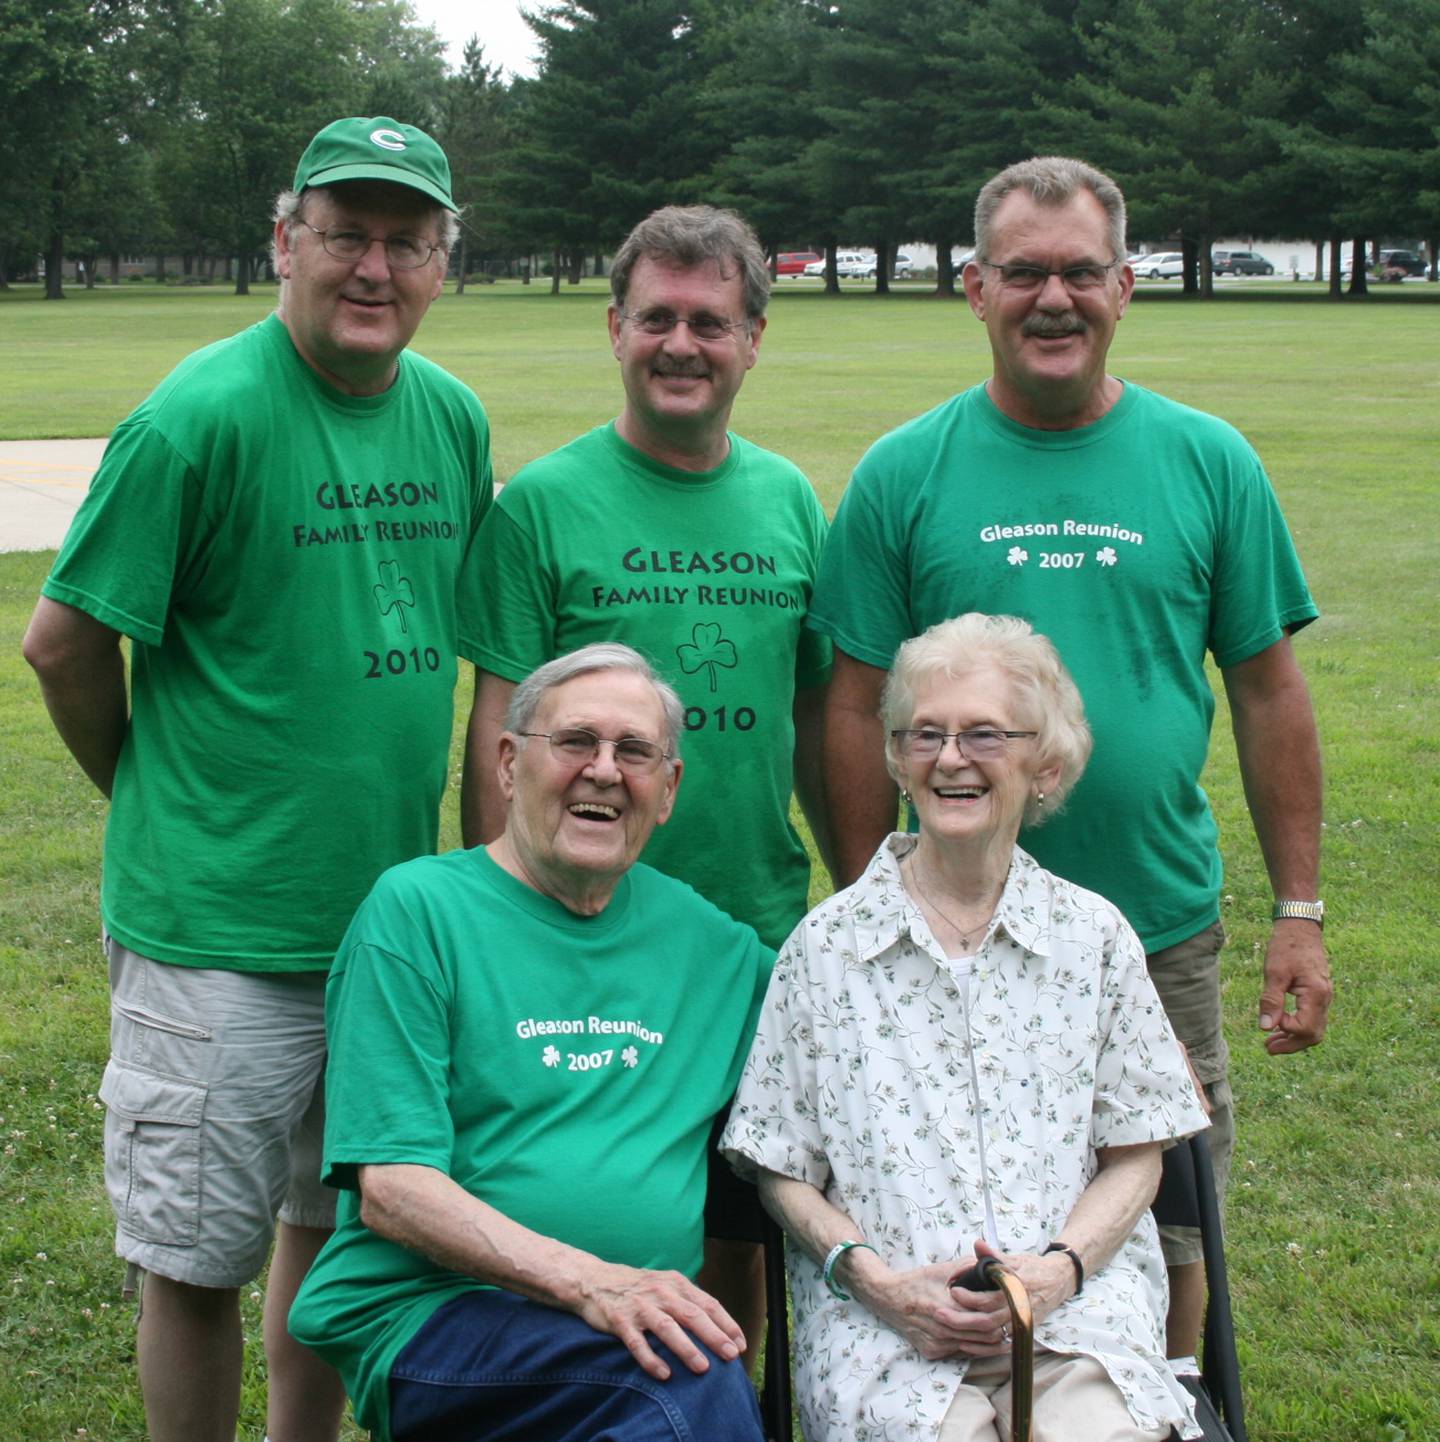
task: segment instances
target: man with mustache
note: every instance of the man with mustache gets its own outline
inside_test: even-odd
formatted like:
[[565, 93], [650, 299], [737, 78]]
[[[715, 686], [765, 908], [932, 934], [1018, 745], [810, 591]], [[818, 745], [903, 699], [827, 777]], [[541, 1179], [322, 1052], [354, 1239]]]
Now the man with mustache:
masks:
[[[777, 947], [806, 911], [810, 862], [788, 815], [794, 791], [824, 847], [824, 817], [819, 801], [819, 732], [830, 642], [803, 628], [826, 524], [808, 480], [794, 465], [727, 430], [742, 380], [758, 359], [771, 283], [765, 256], [749, 226], [732, 212], [698, 206], [663, 208], [636, 225], [613, 259], [608, 326], [626, 397], [619, 417], [524, 468], [503, 490], [480, 535], [481, 566], [489, 578], [462, 808], [466, 844], [490, 843], [504, 826], [504, 802], [486, 758], [494, 755], [514, 685], [547, 659], [592, 641], [622, 640], [646, 655], [683, 698], [688, 804], [675, 821], [651, 837], [644, 861], [678, 878]], [[706, 1282], [752, 1337], [763, 1329], [763, 1297], [756, 1249], [717, 1240], [707, 1245]], [[711, 1227], [744, 1236], [760, 1226], [755, 1196], [720, 1163], [712, 1175]], [[736, 1224], [724, 1215], [733, 1204], [749, 1215]]]
[[[1018, 162], [989, 181], [977, 198], [975, 259], [964, 270], [965, 293], [992, 344], [992, 377], [880, 440], [861, 461], [834, 520], [809, 623], [833, 639], [837, 652], [824, 729], [827, 793], [842, 885], [855, 880], [896, 819], [896, 790], [885, 770], [877, 706], [895, 648], [939, 619], [974, 610], [1022, 616], [1053, 639], [1080, 687], [1095, 736], [1094, 758], [1065, 815], [1021, 837], [1043, 866], [1119, 903], [1145, 942], [1152, 976], [1211, 1105], [1211, 1143], [1222, 1188], [1233, 1136], [1218, 981], [1220, 861], [1215, 823], [1200, 785], [1215, 704], [1203, 664], [1211, 651], [1224, 681], [1247, 798], [1276, 899], [1257, 1021], [1272, 1055], [1302, 1051], [1322, 1040], [1331, 994], [1318, 895], [1321, 774], [1314, 714], [1288, 637], [1317, 616], [1274, 493], [1254, 451], [1233, 428], [1107, 373], [1107, 354], [1134, 287], [1126, 258], [1124, 198], [1112, 180], [1077, 160], [1050, 157]], [[1168, 1346], [1181, 1371], [1194, 1353], [1205, 1299], [1197, 1234], [1163, 1236], [1172, 1285]]]

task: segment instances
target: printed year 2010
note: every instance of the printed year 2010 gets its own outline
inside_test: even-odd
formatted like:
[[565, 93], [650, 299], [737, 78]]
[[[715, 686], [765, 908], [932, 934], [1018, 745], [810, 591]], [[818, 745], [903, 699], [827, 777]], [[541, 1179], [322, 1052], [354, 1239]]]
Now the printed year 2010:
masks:
[[364, 679], [377, 679], [387, 675], [396, 676], [409, 672], [413, 673], [436, 672], [440, 667], [440, 654], [436, 648], [428, 646], [423, 648], [415, 647], [404, 650], [396, 648], [383, 653], [366, 650], [362, 653], [368, 663]]

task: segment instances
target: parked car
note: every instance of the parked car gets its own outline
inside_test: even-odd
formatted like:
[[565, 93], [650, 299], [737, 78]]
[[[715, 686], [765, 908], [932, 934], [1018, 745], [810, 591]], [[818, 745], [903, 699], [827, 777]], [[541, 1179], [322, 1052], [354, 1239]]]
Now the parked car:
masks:
[[800, 252], [780, 252], [776, 258], [776, 274], [780, 277], [796, 277], [807, 273], [807, 267], [813, 263], [820, 262], [823, 270], [823, 258], [813, 251], [802, 251]]
[[1378, 268], [1382, 274], [1394, 270], [1401, 270], [1407, 276], [1425, 277], [1428, 267], [1425, 258], [1417, 252], [1404, 249], [1380, 249], [1379, 254], [1379, 263]]
[[913, 273], [913, 259], [907, 252], [896, 252], [893, 258], [893, 274], [894, 278], [903, 280], [911, 278]]
[[[842, 250], [836, 254], [837, 273], [842, 279], [856, 272], [856, 267], [863, 267], [872, 263], [861, 252]], [[825, 262], [822, 256], [804, 267], [804, 275], [813, 277], [823, 277], [825, 271]]]
[[1137, 278], [1155, 279], [1176, 278], [1183, 274], [1183, 255], [1179, 253], [1156, 253], [1138, 258], [1138, 263], [1132, 258], [1131, 263]]
[[859, 252], [838, 252], [837, 257], [837, 276], [842, 279], [873, 279], [876, 272], [875, 258]]
[[1212, 252], [1212, 274], [1217, 275], [1262, 275], [1267, 276], [1275, 274], [1275, 266], [1263, 256], [1253, 251], [1229, 250], [1217, 250]]

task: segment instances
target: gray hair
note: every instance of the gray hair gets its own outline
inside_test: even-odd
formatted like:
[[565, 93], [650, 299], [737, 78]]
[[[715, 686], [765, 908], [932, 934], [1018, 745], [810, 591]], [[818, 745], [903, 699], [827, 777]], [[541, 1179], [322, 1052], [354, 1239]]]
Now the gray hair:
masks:
[[1017, 188], [1026, 191], [1038, 204], [1057, 207], [1067, 203], [1083, 190], [1088, 190], [1100, 203], [1105, 213], [1112, 260], [1123, 262], [1126, 256], [1126, 210], [1124, 197], [1117, 184], [1102, 172], [1077, 159], [1055, 156], [1030, 158], [1009, 166], [987, 182], [980, 191], [974, 211], [974, 231], [977, 257], [989, 261], [991, 233], [995, 215], [1004, 199]]
[[665, 747], [672, 761], [678, 757], [684, 708], [676, 691], [660, 677], [647, 659], [631, 647], [620, 642], [599, 642], [585, 646], [543, 664], [517, 686], [510, 699], [504, 719], [504, 729], [517, 735], [530, 729], [545, 694], [557, 687], [580, 676], [607, 670], [626, 670], [637, 674], [650, 683], [662, 705], [665, 728]]
[[1035, 750], [1038, 770], [1058, 765], [1060, 774], [1042, 810], [1034, 801], [1027, 802], [1025, 823], [1034, 827], [1057, 811], [1084, 771], [1093, 746], [1080, 694], [1052, 643], [1020, 618], [971, 612], [936, 624], [899, 647], [883, 691], [880, 714], [886, 738], [886, 765], [894, 779], [901, 780], [900, 765], [888, 732], [911, 725], [916, 694], [923, 682], [937, 675], [955, 680], [989, 662], [1009, 679], [1018, 717], [1026, 728], [1036, 729]]
[[616, 309], [623, 312], [633, 267], [642, 256], [688, 268], [713, 260], [724, 280], [739, 274], [746, 320], [752, 323], [765, 314], [772, 281], [764, 252], [750, 224], [733, 211], [703, 205], [686, 207], [670, 206], [659, 209], [635, 226], [618, 250], [611, 264], [611, 289]]
[[[316, 186], [298, 193], [290, 189], [281, 190], [274, 204], [272, 219], [284, 225], [287, 239], [292, 242], [296, 228], [303, 220], [303, 208], [307, 199], [316, 194], [327, 194], [339, 200], [332, 186]], [[439, 238], [437, 243], [447, 259], [459, 237], [460, 222], [458, 214], [438, 205], [432, 207]], [[273, 237], [270, 249], [272, 264], [278, 264], [278, 253]]]

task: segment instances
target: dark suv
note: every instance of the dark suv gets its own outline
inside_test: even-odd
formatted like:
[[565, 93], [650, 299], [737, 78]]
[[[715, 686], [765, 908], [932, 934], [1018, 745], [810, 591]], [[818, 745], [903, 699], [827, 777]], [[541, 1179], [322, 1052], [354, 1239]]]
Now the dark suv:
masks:
[[1228, 250], [1217, 250], [1212, 253], [1212, 274], [1217, 275], [1256, 275], [1269, 276], [1275, 273], [1275, 266], [1259, 254], [1252, 251]]
[[1402, 249], [1382, 249], [1379, 253], [1377, 269], [1382, 273], [1394, 270], [1401, 270], [1407, 276], [1425, 276], [1428, 268], [1425, 258], [1415, 251]]

